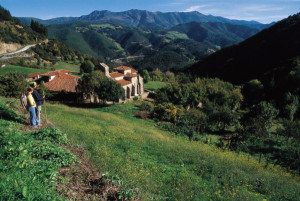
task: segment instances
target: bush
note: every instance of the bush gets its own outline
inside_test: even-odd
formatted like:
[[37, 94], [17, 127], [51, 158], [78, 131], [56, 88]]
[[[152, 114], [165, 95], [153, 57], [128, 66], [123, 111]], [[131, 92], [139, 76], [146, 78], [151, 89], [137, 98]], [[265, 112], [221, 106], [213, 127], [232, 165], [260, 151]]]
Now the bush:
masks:
[[146, 111], [147, 112], [152, 113], [154, 109], [154, 105], [152, 103], [143, 101], [140, 107], [142, 111]]
[[2, 101], [0, 101], [0, 116], [3, 120], [4, 119], [17, 122], [23, 122], [25, 118], [25, 117], [19, 115], [13, 110], [7, 107], [6, 103]]
[[66, 134], [62, 133], [62, 131], [58, 129], [51, 127], [45, 127], [34, 133], [33, 134], [34, 138], [38, 140], [43, 140], [57, 144], [61, 145], [62, 144], [67, 144], [67, 138]]

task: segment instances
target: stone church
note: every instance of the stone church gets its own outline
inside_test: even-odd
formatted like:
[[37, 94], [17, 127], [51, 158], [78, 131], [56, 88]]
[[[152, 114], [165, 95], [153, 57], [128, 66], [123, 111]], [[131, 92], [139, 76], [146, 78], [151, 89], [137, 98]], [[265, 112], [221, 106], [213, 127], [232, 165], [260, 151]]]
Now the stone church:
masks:
[[121, 66], [114, 68], [112, 73], [109, 73], [109, 67], [104, 63], [99, 63], [100, 67], [104, 70], [106, 76], [113, 79], [117, 82], [120, 83], [123, 88], [125, 92], [125, 97], [128, 99], [132, 98], [136, 96], [141, 96], [144, 92], [144, 84], [143, 79], [138, 73], [136, 70], [130, 67], [125, 66]]

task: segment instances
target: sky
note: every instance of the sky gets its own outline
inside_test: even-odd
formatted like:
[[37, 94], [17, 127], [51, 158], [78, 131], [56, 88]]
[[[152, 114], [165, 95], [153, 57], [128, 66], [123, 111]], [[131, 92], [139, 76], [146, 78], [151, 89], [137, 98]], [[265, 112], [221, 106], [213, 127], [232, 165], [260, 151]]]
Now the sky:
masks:
[[0, 0], [0, 5], [10, 11], [11, 15], [17, 17], [34, 17], [42, 19], [49, 19], [57, 17], [77, 17], [90, 14], [93, 10], [107, 10], [117, 12], [133, 9], [167, 12], [184, 12], [197, 11], [203, 14], [209, 15], [220, 16], [231, 19], [248, 20], [254, 20], [263, 23], [269, 23], [283, 19], [289, 16], [300, 12], [300, 0]]

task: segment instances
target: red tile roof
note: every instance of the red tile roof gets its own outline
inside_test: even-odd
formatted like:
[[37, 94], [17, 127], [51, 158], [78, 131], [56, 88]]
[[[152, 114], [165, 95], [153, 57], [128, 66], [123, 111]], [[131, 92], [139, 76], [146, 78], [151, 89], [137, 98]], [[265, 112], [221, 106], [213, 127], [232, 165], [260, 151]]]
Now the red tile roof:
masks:
[[128, 73], [123, 77], [137, 77], [137, 75], [138, 74]]
[[59, 70], [48, 72], [40, 75], [45, 76], [51, 76], [61, 74], [65, 74], [70, 72], [70, 71], [62, 69], [60, 70]]
[[38, 73], [34, 73], [28, 74], [28, 78], [33, 78], [39, 76], [37, 75], [41, 75], [41, 73], [37, 72]]
[[120, 66], [113, 69], [116, 70], [121, 70], [119, 71], [131, 70], [131, 73], [135, 73], [138, 72], [134, 69], [130, 67], [124, 66]]
[[114, 72], [109, 74], [111, 78], [123, 77], [125, 75], [123, 74], [118, 72]]
[[45, 83], [45, 86], [51, 91], [61, 91], [72, 92], [76, 92], [76, 87], [78, 83], [79, 77], [74, 76], [66, 74], [60, 73], [59, 73], [49, 82]]
[[116, 82], [117, 82], [123, 86], [125, 86], [133, 83], [131, 81], [127, 81], [127, 80], [122, 79], [120, 80], [116, 80]]

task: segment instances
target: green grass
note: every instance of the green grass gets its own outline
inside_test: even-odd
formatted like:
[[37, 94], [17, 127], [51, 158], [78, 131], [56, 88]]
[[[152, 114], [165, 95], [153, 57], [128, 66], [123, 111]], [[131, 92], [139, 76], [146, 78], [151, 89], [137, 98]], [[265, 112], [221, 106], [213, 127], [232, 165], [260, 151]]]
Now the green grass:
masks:
[[16, 117], [17, 113], [10, 107], [6, 107], [7, 105], [11, 106], [14, 104], [9, 100], [4, 101], [1, 97], [0, 124], [0, 196], [0, 200], [65, 200], [56, 190], [58, 172], [60, 168], [69, 166], [79, 160], [71, 152], [59, 146], [67, 143], [66, 135], [59, 130], [54, 128], [48, 127], [32, 132], [24, 132], [17, 129], [25, 126], [23, 124], [14, 122], [18, 119], [23, 119], [23, 116]]
[[72, 72], [76, 72], [79, 73], [80, 71], [80, 64], [76, 64], [63, 62], [57, 62], [59, 63], [54, 66], [57, 70], [63, 69], [68, 70]]
[[173, 40], [178, 39], [189, 39], [189, 38], [186, 34], [175, 31], [170, 31], [167, 33], [167, 37]]
[[154, 81], [149, 81], [149, 82], [144, 84], [144, 88], [147, 89], [159, 89], [164, 87], [168, 85], [167, 84], [166, 82]]
[[94, 109], [85, 109], [56, 104], [48, 104], [47, 109], [49, 119], [58, 127], [66, 133], [73, 143], [84, 146], [87, 150], [91, 159], [102, 174], [108, 172], [113, 175], [117, 175], [124, 181], [126, 189], [136, 189], [142, 200], [261, 200], [300, 200], [300, 183], [298, 178], [276, 168], [264, 167], [253, 158], [248, 156], [227, 151], [223, 151], [203, 143], [189, 140], [181, 136], [176, 136], [160, 130], [152, 120], [144, 120], [133, 117], [132, 112], [138, 109], [132, 104], [122, 104], [104, 108]]
[[9, 72], [21, 72], [25, 74], [40, 72], [41, 73], [49, 72], [51, 70], [40, 69], [24, 67], [15, 65], [8, 65], [0, 69], [0, 75], [3, 75], [8, 73]]
[[115, 29], [115, 26], [114, 26], [110, 24], [93, 24], [89, 26], [97, 28], [104, 28], [102, 29], [106, 28]]

